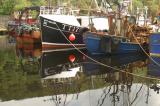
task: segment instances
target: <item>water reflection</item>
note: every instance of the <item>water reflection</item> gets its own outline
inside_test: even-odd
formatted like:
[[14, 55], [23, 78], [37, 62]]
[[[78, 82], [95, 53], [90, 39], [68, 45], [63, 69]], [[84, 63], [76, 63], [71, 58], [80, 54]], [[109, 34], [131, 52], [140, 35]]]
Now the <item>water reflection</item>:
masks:
[[160, 77], [160, 57], [150, 57], [153, 59], [150, 59], [148, 67], [148, 75], [156, 77]]
[[[148, 76], [156, 78], [160, 78], [160, 57], [153, 57], [155, 56], [151, 57], [151, 58], [148, 65], [148, 74], [147, 72]], [[154, 89], [154, 91], [158, 93], [159, 94], [160, 87], [157, 83], [153, 83], [153, 85], [149, 88]]]
[[[160, 68], [153, 68], [153, 64], [148, 61], [147, 57], [143, 54], [131, 54], [127, 55], [107, 56], [89, 56], [97, 61], [107, 65], [103, 66], [89, 59], [83, 54], [75, 50], [65, 51], [56, 51], [50, 52], [42, 51], [38, 46], [28, 45], [16, 45], [16, 52], [17, 58], [14, 60], [17, 65], [15, 65], [15, 69], [11, 69], [14, 74], [14, 78], [19, 80], [10, 80], [7, 82], [7, 77], [1, 77], [9, 75], [4, 68], [3, 70], [3, 74], [0, 70], [0, 82], [4, 81], [8, 83], [2, 83], [0, 89], [1, 106], [15, 106], [19, 105], [28, 106], [28, 105], [33, 106], [37, 105], [40, 106], [65, 106], [63, 105], [72, 106], [123, 106], [129, 106], [133, 105], [140, 106], [144, 106], [148, 105], [157, 106], [160, 104], [159, 97], [159, 80], [153, 79], [144, 78], [145, 77], [151, 76], [153, 71]], [[144, 76], [143, 78], [134, 76], [127, 73], [133, 73], [137, 75]], [[84, 50], [83, 53], [87, 54], [87, 51]], [[14, 82], [14, 85], [8, 85]], [[113, 68], [106, 66], [112, 66]], [[119, 71], [123, 70], [124, 72]]]

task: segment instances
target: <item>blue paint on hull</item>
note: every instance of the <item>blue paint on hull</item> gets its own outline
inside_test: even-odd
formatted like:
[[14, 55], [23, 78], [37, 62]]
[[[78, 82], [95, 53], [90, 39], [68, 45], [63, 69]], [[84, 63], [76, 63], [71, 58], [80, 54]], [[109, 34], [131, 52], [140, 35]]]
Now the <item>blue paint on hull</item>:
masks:
[[160, 33], [154, 33], [150, 36], [149, 40], [150, 44], [149, 45], [150, 49], [150, 53], [156, 54], [160, 54]]
[[[140, 45], [138, 43], [126, 42], [122, 42], [122, 39], [125, 39], [122, 37], [123, 38], [117, 37], [114, 36], [114, 38], [108, 35], [105, 35], [106, 37], [99, 36], [94, 33], [87, 33], [85, 36], [85, 41], [86, 47], [89, 52], [94, 55], [95, 54], [118, 54], [129, 53], [140, 52], [142, 51]], [[105, 46], [104, 48], [101, 46]], [[103, 38], [103, 43], [102, 41]], [[119, 39], [117, 40], [114, 39]]]
[[100, 39], [101, 38], [97, 37], [88, 36], [85, 40], [87, 50], [92, 54], [105, 54], [103, 53], [105, 52], [101, 51], [100, 46]]
[[115, 52], [118, 53], [126, 53], [139, 52], [141, 51], [140, 45], [138, 44], [133, 43], [129, 42], [124, 43], [126, 42], [120, 42], [120, 44], [117, 51]]
[[[160, 77], [160, 66], [156, 65], [159, 64], [160, 64], [160, 57], [152, 56], [151, 58], [155, 61], [150, 60], [150, 62], [148, 66], [148, 73], [147, 74], [151, 76], [158, 77]], [[155, 64], [155, 62], [156, 62], [156, 63]]]

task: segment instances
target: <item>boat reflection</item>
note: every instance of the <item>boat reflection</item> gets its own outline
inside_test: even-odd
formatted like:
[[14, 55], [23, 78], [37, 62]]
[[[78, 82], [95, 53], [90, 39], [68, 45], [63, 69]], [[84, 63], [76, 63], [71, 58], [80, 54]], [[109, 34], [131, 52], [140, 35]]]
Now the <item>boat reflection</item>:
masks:
[[[159, 77], [160, 79], [160, 57], [152, 56], [149, 62], [148, 67], [148, 74], [147, 72], [148, 76], [153, 77], [158, 79]], [[155, 89], [153, 90], [159, 94], [160, 86], [160, 85], [156, 84], [159, 82], [154, 82], [150, 87], [151, 89]]]
[[83, 67], [84, 67], [84, 73], [86, 73], [88, 75], [93, 75], [94, 73], [96, 74], [100, 73], [100, 74], [108, 72], [111, 72], [120, 71], [120, 70], [132, 72], [132, 68], [137, 67], [144, 67], [142, 66], [146, 65], [146, 59], [147, 59], [146, 55], [139, 53], [135, 53], [133, 54], [126, 54], [122, 55], [108, 56], [96, 56], [92, 57], [95, 61], [96, 59], [96, 63], [91, 60], [87, 59], [89, 60], [85, 61], [89, 63], [85, 63]]
[[35, 75], [39, 73], [39, 68], [40, 70], [39, 66], [40, 68], [39, 61], [40, 59], [42, 54], [42, 50], [40, 45], [38, 44], [39, 45], [35, 45], [28, 43], [29, 44], [24, 44], [16, 43], [16, 54], [18, 58], [19, 63], [22, 71], [30, 75], [34, 74]]
[[[75, 50], [67, 51], [62, 51], [44, 52], [42, 51], [40, 55], [32, 55], [34, 50], [32, 48], [30, 52], [22, 48], [20, 50], [23, 55], [18, 55], [24, 59], [36, 57], [39, 63], [40, 78], [36, 81], [41, 85], [35, 86], [35, 80], [31, 81], [30, 87], [35, 88], [34, 93], [26, 90], [24, 95], [30, 94], [28, 99], [22, 98], [20, 103], [30, 103], [35, 105], [39, 105], [39, 104], [47, 106], [53, 105], [58, 106], [66, 105], [71, 106], [75, 105], [80, 106], [112, 106], [110, 105], [118, 106], [122, 105], [123, 106], [140, 105], [144, 106], [149, 105], [155, 105], [160, 104], [159, 100], [155, 101], [155, 98], [160, 98], [160, 95], [157, 95], [158, 91], [156, 87], [158, 86], [159, 84], [158, 80], [155, 80], [146, 78], [142, 78], [131, 75], [128, 73], [133, 73], [137, 75], [147, 76], [147, 58], [142, 54], [138, 54], [118, 56], [90, 56], [95, 60], [106, 65], [104, 66], [89, 59], [82, 54]], [[83, 51], [83, 53], [87, 54], [87, 51]], [[29, 66], [31, 67], [35, 66], [35, 64]], [[37, 94], [32, 96], [30, 96], [31, 94]], [[123, 72], [119, 71], [123, 69]], [[107, 66], [112, 66], [113, 68]]]
[[158, 57], [152, 56], [151, 58], [153, 59], [150, 59], [148, 66], [148, 75], [151, 76], [157, 77], [160, 78], [160, 57]]
[[33, 57], [38, 57], [36, 58], [41, 57], [42, 51], [41, 45], [37, 44], [38, 45], [30, 43], [26, 44], [20, 43], [16, 43], [16, 53], [18, 57], [24, 57], [22, 58]]
[[[56, 105], [82, 105], [86, 106], [90, 105], [95, 106], [109, 106], [111, 105], [116, 106], [123, 105], [127, 106], [139, 104], [138, 100], [142, 98], [143, 105], [151, 104], [148, 102], [149, 98], [150, 92], [154, 92], [156, 90], [152, 90], [152, 84], [156, 81], [151, 82], [149, 79], [135, 77], [124, 72], [117, 71], [112, 68], [106, 67], [95, 63], [76, 51], [71, 51], [69, 52], [61, 52], [43, 53], [41, 65], [42, 65], [43, 77], [42, 75], [43, 84], [52, 88], [53, 94], [51, 98], [45, 100], [45, 102], [54, 101], [53, 103]], [[91, 57], [94, 59], [109, 66], [115, 67], [128, 72], [132, 72], [133, 73], [138, 71], [136, 70], [143, 69], [139, 71], [143, 71], [147, 64], [146, 56], [142, 54], [136, 54], [132, 55], [115, 56], [97, 57]], [[72, 62], [69, 58], [72, 54], [76, 55]], [[70, 74], [65, 74], [66, 71], [71, 72]], [[56, 57], [61, 57], [61, 59]], [[146, 92], [144, 95], [144, 90]], [[73, 76], [73, 72], [75, 72]]]
[[[118, 71], [113, 68], [110, 67], [116, 67], [118, 70], [118, 68], [121, 69], [119, 70], [128, 68], [129, 64], [132, 63], [136, 62], [141, 61], [141, 60], [145, 62], [146, 56], [143, 54], [124, 55], [122, 56], [119, 55], [115, 56], [104, 56], [92, 57], [91, 55], [91, 58], [100, 63], [105, 64], [105, 66], [104, 66], [93, 61], [84, 56], [85, 53], [87, 56], [87, 52], [85, 50], [84, 53], [84, 55], [76, 50], [72, 50], [70, 51], [60, 51], [48, 52], [44, 52], [41, 57], [41, 75], [43, 79], [52, 78], [54, 78], [56, 79], [64, 77], [65, 78], [73, 77], [75, 76], [77, 72], [82, 72], [87, 75], [100, 74], [105, 74], [103, 73]], [[136, 64], [134, 66], [141, 65], [141, 63]], [[109, 67], [106, 67], [107, 66]], [[51, 76], [52, 74], [52, 77]]]
[[[74, 77], [78, 71], [82, 71], [81, 66], [82, 68], [81, 62], [82, 62], [84, 58], [83, 59], [83, 54], [79, 53], [80, 52], [73, 50], [69, 50], [71, 51], [60, 51], [48, 52], [44, 52], [41, 57], [41, 74], [42, 78], [47, 79], [47, 78], [59, 78], [63, 77], [65, 78]], [[54, 75], [51, 77], [50, 76], [50, 75]]]

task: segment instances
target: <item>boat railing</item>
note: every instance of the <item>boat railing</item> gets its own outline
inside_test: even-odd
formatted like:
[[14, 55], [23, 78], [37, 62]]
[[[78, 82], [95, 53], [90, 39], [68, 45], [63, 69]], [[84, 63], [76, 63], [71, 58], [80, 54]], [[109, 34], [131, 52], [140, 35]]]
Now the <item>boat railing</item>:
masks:
[[78, 14], [80, 10], [78, 9], [74, 9], [74, 10], [70, 8], [62, 6], [58, 7], [51, 7], [41, 6], [40, 9], [40, 15], [51, 15], [55, 14], [56, 15], [63, 15], [61, 14], [66, 15], [75, 15], [76, 14], [77, 15]]
[[41, 6], [40, 9], [40, 15], [55, 14], [53, 13], [55, 13], [55, 9], [52, 7]]

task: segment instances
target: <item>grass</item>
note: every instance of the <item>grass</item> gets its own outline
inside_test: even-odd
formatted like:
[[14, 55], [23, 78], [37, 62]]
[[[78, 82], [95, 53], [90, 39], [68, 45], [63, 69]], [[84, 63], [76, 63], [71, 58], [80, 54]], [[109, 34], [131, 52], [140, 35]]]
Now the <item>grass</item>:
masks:
[[3, 49], [10, 48], [11, 47], [11, 43], [10, 45], [8, 41], [8, 36], [6, 35], [2, 35], [4, 36], [0, 36], [0, 49], [2, 50]]

